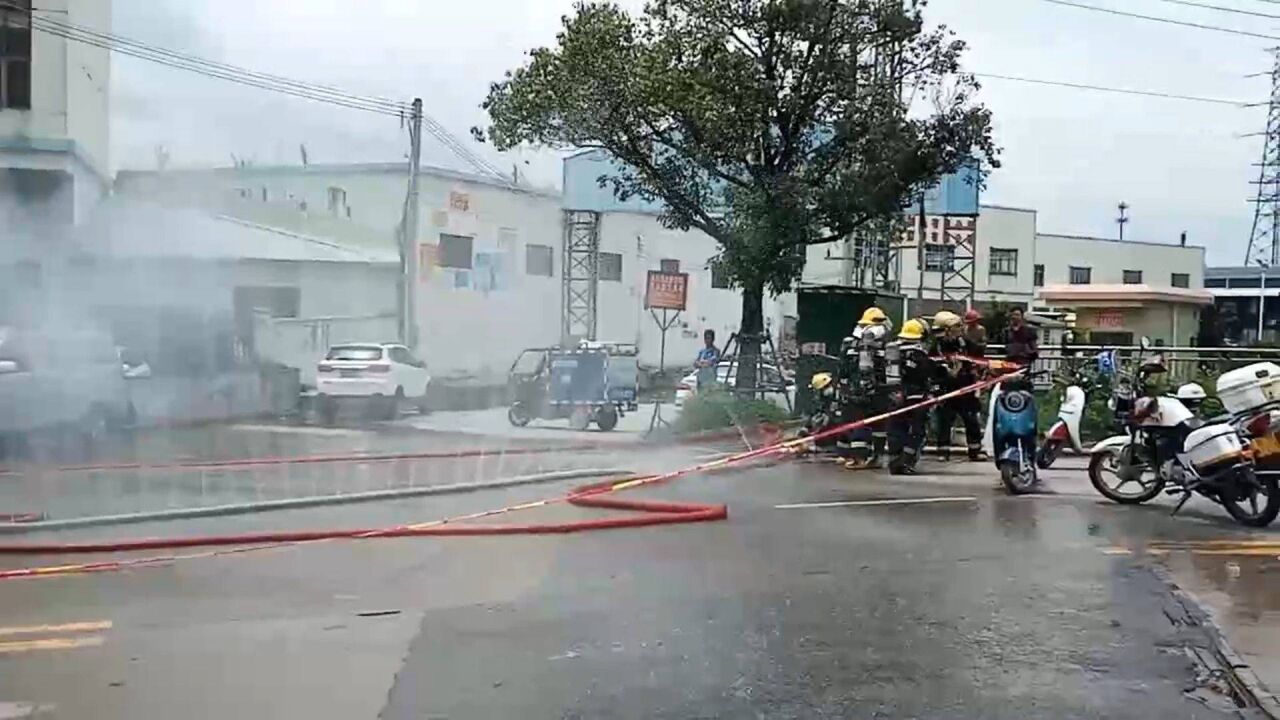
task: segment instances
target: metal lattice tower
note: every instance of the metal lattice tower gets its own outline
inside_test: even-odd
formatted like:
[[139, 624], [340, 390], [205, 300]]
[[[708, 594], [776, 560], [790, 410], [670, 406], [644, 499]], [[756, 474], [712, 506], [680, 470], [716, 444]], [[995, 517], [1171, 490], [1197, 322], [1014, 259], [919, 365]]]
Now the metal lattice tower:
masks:
[[562, 272], [562, 341], [567, 347], [582, 339], [595, 340], [597, 331], [597, 310], [600, 213], [591, 211], [565, 210], [563, 220], [564, 228]]
[[1280, 265], [1280, 49], [1278, 47], [1271, 75], [1271, 91], [1262, 157], [1259, 166], [1254, 216], [1245, 265], [1272, 267]]

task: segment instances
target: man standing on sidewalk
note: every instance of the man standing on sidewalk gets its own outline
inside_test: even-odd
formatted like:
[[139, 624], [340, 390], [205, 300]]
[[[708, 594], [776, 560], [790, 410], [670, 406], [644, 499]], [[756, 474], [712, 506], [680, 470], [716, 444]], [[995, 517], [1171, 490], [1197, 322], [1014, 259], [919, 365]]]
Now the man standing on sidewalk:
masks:
[[694, 363], [696, 371], [697, 389], [700, 392], [712, 387], [716, 381], [717, 368], [720, 361], [721, 354], [715, 343], [716, 336], [714, 330], [708, 328], [704, 333], [704, 347], [699, 350]]

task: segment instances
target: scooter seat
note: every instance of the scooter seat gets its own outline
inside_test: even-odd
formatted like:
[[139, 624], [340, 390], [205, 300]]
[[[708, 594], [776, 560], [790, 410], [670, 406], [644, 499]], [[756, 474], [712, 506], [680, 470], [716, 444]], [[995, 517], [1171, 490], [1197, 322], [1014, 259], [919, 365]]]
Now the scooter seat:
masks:
[[1188, 431], [1194, 431], [1206, 425], [1206, 422], [1202, 419], [1198, 417], [1193, 417], [1186, 420], [1183, 424]]

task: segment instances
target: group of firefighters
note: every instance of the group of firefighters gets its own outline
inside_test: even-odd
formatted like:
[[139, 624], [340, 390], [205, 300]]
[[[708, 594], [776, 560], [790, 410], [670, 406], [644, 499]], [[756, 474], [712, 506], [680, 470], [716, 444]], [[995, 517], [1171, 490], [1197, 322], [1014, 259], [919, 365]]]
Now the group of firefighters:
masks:
[[[882, 309], [872, 306], [862, 314], [852, 335], [842, 342], [838, 374], [820, 373], [812, 381], [813, 389], [835, 406], [828, 415], [830, 422], [844, 424], [918, 405], [931, 396], [941, 395], [978, 383], [988, 372], [986, 330], [977, 311], [970, 309], [962, 316], [947, 310], [938, 311], [931, 319], [909, 318], [894, 335], [892, 323]], [[927, 437], [928, 407], [918, 407], [877, 424], [860, 426], [834, 439], [837, 453], [851, 470], [878, 466], [886, 451], [891, 474], [914, 474]], [[952, 427], [958, 418], [964, 426], [968, 459], [981, 461], [983, 425], [980, 419], [981, 406], [977, 391], [947, 399], [938, 405], [936, 435], [941, 453], [949, 459]], [[1037, 355], [1036, 332], [1025, 324], [1021, 309], [1015, 308], [1009, 312], [1005, 357], [1018, 363], [1030, 363]]]

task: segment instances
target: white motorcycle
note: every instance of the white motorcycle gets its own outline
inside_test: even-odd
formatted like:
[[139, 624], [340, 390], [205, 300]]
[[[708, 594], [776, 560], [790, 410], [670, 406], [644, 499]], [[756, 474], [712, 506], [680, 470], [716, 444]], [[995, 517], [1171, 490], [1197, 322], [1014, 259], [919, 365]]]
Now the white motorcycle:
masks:
[[1065, 445], [1069, 444], [1078, 453], [1083, 453], [1080, 437], [1080, 426], [1086, 404], [1086, 393], [1078, 382], [1067, 386], [1063, 400], [1058, 411], [1058, 419], [1047, 432], [1036, 454], [1036, 464], [1041, 469], [1048, 469], [1054, 462]]
[[[1280, 490], [1274, 477], [1258, 477], [1251, 454], [1245, 451], [1240, 435], [1235, 427], [1226, 423], [1203, 423], [1175, 394], [1156, 397], [1140, 397], [1132, 402], [1133, 413], [1124, 417], [1129, 432], [1100, 441], [1092, 448], [1089, 475], [1091, 483], [1102, 495], [1115, 502], [1130, 504], [1147, 502], [1155, 497], [1170, 484], [1174, 486], [1168, 493], [1182, 495], [1173, 512], [1178, 512], [1192, 495], [1197, 493], [1221, 504], [1236, 521], [1252, 527], [1266, 527], [1280, 514]], [[1165, 372], [1163, 357], [1158, 355], [1140, 365], [1136, 387], [1141, 387], [1146, 376]], [[1179, 389], [1190, 400], [1197, 394], [1188, 386]], [[1129, 392], [1127, 388], [1118, 387], [1116, 399]], [[1107, 482], [1108, 474], [1120, 481], [1113, 485]], [[1114, 406], [1120, 412], [1129, 403], [1121, 402]], [[1143, 337], [1142, 348], [1149, 349], [1149, 341]], [[1126, 490], [1132, 483], [1134, 491]]]

